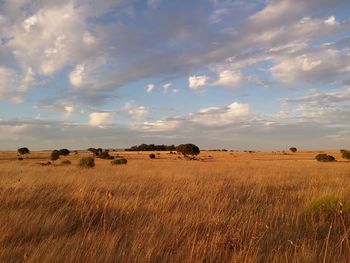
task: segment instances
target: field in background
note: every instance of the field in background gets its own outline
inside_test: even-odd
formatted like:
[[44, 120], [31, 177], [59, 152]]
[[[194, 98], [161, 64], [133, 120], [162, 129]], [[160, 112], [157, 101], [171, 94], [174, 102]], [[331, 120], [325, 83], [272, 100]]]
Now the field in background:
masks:
[[[350, 258], [349, 232], [350, 228], [347, 212], [347, 205], [350, 201], [350, 163], [342, 160], [338, 151], [326, 152], [335, 156], [339, 162], [333, 163], [317, 163], [313, 157], [320, 152], [274, 153], [201, 152], [201, 161], [187, 161], [165, 152], [152, 161], [148, 157], [149, 153], [127, 152], [118, 153], [128, 158], [128, 164], [123, 166], [111, 166], [110, 161], [96, 159], [96, 167], [92, 169], [81, 169], [77, 167], [78, 157], [90, 155], [85, 153], [63, 157], [50, 166], [40, 166], [39, 163], [48, 161], [49, 152], [33, 153], [18, 161], [15, 153], [7, 152], [0, 153], [0, 262], [94, 262], [348, 262]], [[336, 200], [336, 212], [329, 208], [330, 214], [314, 216], [319, 209]], [[70, 159], [73, 164], [66, 166], [60, 164], [61, 160]]]

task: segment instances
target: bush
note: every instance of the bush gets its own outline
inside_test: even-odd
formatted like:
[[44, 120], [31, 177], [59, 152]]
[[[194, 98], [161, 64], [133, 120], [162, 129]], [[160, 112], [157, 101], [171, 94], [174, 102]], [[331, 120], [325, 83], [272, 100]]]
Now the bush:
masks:
[[90, 157], [83, 157], [81, 158], [80, 159], [78, 165], [81, 168], [93, 168], [95, 166], [95, 162], [94, 158]]
[[297, 148], [296, 147], [292, 147], [288, 149], [290, 150], [290, 151], [294, 153], [297, 152]]
[[59, 151], [59, 155], [66, 156], [70, 154], [70, 151], [67, 149], [60, 149]]
[[64, 160], [60, 163], [63, 165], [70, 165], [71, 163], [71, 161], [69, 160]]
[[155, 159], [156, 157], [156, 155], [152, 153], [149, 155], [150, 160], [151, 159]]
[[176, 149], [178, 153], [182, 153], [185, 156], [189, 155], [192, 156], [198, 155], [200, 152], [200, 151], [199, 147], [193, 144], [182, 144], [178, 146], [177, 145]]
[[97, 157], [101, 159], [113, 160], [114, 158], [113, 156], [109, 155], [109, 151], [107, 150], [105, 150], [101, 152]]
[[350, 160], [350, 151], [344, 150], [343, 150], [342, 154], [342, 158], [349, 160]]
[[20, 148], [17, 150], [18, 154], [23, 155], [31, 153], [30, 152], [30, 151], [27, 147], [23, 147], [21, 148]]
[[335, 158], [333, 156], [325, 154], [319, 154], [317, 155], [316, 155], [315, 159], [320, 162], [334, 162], [335, 160]]
[[112, 166], [113, 165], [120, 165], [127, 164], [127, 159], [123, 158], [118, 158], [111, 161]]
[[59, 159], [60, 155], [59, 151], [58, 150], [54, 150], [51, 152], [50, 159], [50, 160], [54, 161]]

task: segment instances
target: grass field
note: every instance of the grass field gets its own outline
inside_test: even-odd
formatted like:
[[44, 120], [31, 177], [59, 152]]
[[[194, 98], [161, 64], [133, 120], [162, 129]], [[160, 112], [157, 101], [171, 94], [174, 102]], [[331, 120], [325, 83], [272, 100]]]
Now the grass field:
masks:
[[0, 262], [206, 262], [350, 262], [350, 162], [343, 161], [338, 152], [329, 152], [337, 158], [337, 163], [319, 163], [314, 160], [315, 152], [281, 153], [201, 152], [201, 161], [181, 160], [167, 152], [152, 161], [148, 157], [148, 153], [119, 153], [128, 159], [128, 165], [112, 166], [109, 161], [97, 159], [95, 169], [81, 169], [77, 167], [78, 159], [87, 152], [60, 158], [71, 160], [72, 165], [60, 165], [60, 160], [49, 166], [40, 166], [40, 162], [48, 161], [49, 153], [32, 153], [19, 162], [14, 152], [2, 152], [0, 158]]

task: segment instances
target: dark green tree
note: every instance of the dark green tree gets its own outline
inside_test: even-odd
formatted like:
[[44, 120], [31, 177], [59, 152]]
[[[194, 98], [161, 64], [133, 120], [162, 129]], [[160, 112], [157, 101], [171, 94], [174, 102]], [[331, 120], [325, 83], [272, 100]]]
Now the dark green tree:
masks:
[[59, 159], [60, 155], [59, 151], [58, 150], [54, 150], [51, 152], [50, 159], [52, 161], [54, 161]]
[[200, 152], [200, 151], [199, 147], [193, 144], [182, 144], [178, 146], [177, 145], [176, 150], [177, 152], [182, 154], [186, 157], [189, 156], [193, 157], [199, 154]]

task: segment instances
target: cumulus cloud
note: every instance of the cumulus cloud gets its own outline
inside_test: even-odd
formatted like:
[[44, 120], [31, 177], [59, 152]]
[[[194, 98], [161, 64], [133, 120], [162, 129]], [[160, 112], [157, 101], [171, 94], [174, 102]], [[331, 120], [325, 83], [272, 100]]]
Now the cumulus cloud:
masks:
[[221, 85], [229, 87], [235, 87], [240, 86], [243, 80], [241, 73], [236, 71], [225, 70], [221, 72], [220, 71], [218, 80], [216, 83], [219, 85]]
[[125, 104], [123, 109], [127, 112], [130, 117], [134, 119], [142, 119], [149, 115], [150, 113], [150, 109], [147, 107], [140, 105], [142, 106], [138, 106], [134, 105], [134, 103], [129, 102]]
[[242, 104], [235, 102], [225, 107], [211, 107], [202, 109], [195, 113], [192, 113], [185, 116], [181, 116], [171, 117], [164, 119], [159, 120], [152, 122], [145, 122], [143, 125], [143, 129], [149, 131], [168, 131], [176, 129], [182, 127], [193, 128], [198, 125], [208, 127], [221, 127], [232, 124], [248, 121], [255, 115], [251, 112], [250, 105], [246, 104]]
[[248, 118], [252, 116], [251, 110], [250, 109], [250, 105], [246, 104], [242, 104], [235, 102], [225, 107], [213, 107], [202, 109], [198, 112], [190, 116], [190, 121], [201, 124], [207, 126], [222, 126], [235, 123], [242, 121], [248, 120]]
[[200, 88], [200, 87], [204, 86], [208, 84], [209, 79], [206, 75], [198, 76], [192, 75], [194, 76], [190, 76], [188, 80], [190, 88], [195, 90]]
[[89, 114], [89, 124], [93, 126], [95, 126], [102, 127], [110, 124], [113, 122], [113, 118], [115, 114], [114, 112], [93, 112]]

